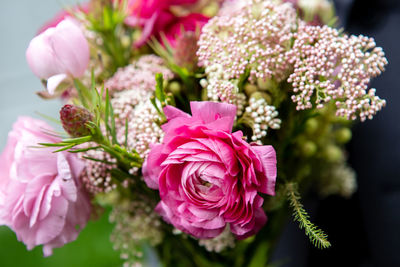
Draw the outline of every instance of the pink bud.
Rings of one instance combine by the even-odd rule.
[[[86,123],[93,120],[93,116],[89,111],[84,108],[72,105],[66,104],[68,105],[64,105],[60,111],[60,119],[62,123],[64,129],[67,133],[73,137],[81,137],[89,135],[90,131],[86,125]]]
[[[53,93],[58,84],[66,78],[79,77],[83,75],[89,63],[89,46],[77,22],[72,19],[68,18],[59,23],[56,27],[52,27],[32,39],[26,52],[26,57],[29,65],[34,74],[41,79],[51,79],[51,86],[47,85],[49,93]]]

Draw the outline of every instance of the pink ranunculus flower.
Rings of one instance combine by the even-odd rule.
[[[155,209],[168,222],[172,224],[177,228],[198,238],[212,238],[218,236],[228,223],[233,234],[240,239],[248,237],[258,232],[266,222],[267,218],[262,208],[263,200],[259,193],[275,195],[276,165],[276,154],[272,146],[251,145],[244,141],[242,131],[231,133],[236,113],[236,107],[232,104],[209,102],[191,102],[192,116],[170,106],[163,108],[169,122],[162,126],[165,136],[162,144],[157,144],[153,146],[143,166],[143,173],[146,184],[151,188],[159,190],[161,200]]]
[[[49,28],[34,38],[30,43],[26,52],[26,58],[31,69],[35,75],[42,79],[47,79],[47,89],[51,95],[53,94],[58,85],[64,80],[74,78],[81,77],[84,73],[88,65],[90,56],[88,43],[78,23],[71,18],[66,18],[54,27]]]
[[[90,217],[91,211],[90,200],[78,178],[84,167],[83,163],[73,154],[66,152],[52,153],[51,149],[38,147],[38,143],[59,142],[58,138],[52,137],[42,131],[51,129],[46,123],[29,117],[21,117],[14,125],[12,130],[9,134],[8,142],[5,149],[0,157],[0,225],[7,225],[16,233],[18,240],[24,242],[29,250],[39,245],[43,245],[43,252],[46,257],[52,254],[52,249],[63,245],[76,239],[80,231],[86,224]]]

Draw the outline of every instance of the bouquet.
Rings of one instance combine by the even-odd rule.
[[[111,240],[125,262],[124,266],[139,266],[144,265],[148,246],[152,247],[163,266],[266,266],[285,222],[290,218],[297,222],[312,244],[322,249],[332,246],[326,233],[312,223],[300,199],[313,191],[323,197],[333,194],[349,197],[356,189],[355,173],[346,162],[345,144],[350,140],[353,121],[370,119],[386,105],[368,85],[371,79],[379,75],[388,63],[381,48],[369,37],[348,35],[335,27],[336,21],[332,3],[326,0],[307,1],[303,0],[152,0],[93,0],[86,4],[66,9],[45,25],[31,41],[26,52],[27,61],[34,74],[43,81],[44,90],[37,93],[42,99],[59,99],[63,103],[58,119],[51,115],[43,116],[45,120],[61,123],[64,132],[57,131],[46,122],[28,117],[20,117],[11,131],[0,161],[0,224],[9,226],[29,250],[42,244],[44,256],[51,256],[53,249],[75,240],[88,221],[94,220],[106,210],[110,210],[109,221],[114,224]]]

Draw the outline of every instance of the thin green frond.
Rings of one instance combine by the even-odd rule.
[[[109,165],[111,165],[115,164],[115,163],[104,160],[98,159],[91,157],[87,156],[83,156],[84,159],[90,160],[92,161],[99,162]]]
[[[125,140],[124,145],[126,149],[128,146],[128,133],[129,129],[128,122],[129,124],[128,119],[129,118],[126,118],[125,123]]]
[[[76,147],[76,144],[73,144],[66,146],[60,149],[53,151],[53,153],[55,153],[65,151],[70,149],[74,147],[75,145]]]
[[[327,239],[328,236],[320,229],[312,223],[310,222],[309,217],[303,206],[300,201],[300,196],[297,189],[297,184],[293,183],[288,183],[286,186],[288,200],[290,205],[293,209],[293,216],[295,220],[299,222],[299,226],[301,229],[304,228],[306,234],[309,238],[312,244],[316,247],[322,249],[328,248],[332,245]]]
[[[91,150],[95,150],[101,148],[100,146],[94,146],[96,147],[91,147],[79,149],[70,150],[69,152],[74,153],[79,153],[86,152]]]
[[[164,82],[163,77],[161,73],[157,73],[155,76],[156,83],[156,87],[155,94],[156,98],[162,103],[165,102],[166,98],[165,92],[164,89]]]

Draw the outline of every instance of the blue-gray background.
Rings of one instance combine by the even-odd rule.
[[[7,140],[7,135],[17,117],[21,115],[27,115],[41,118],[34,112],[39,112],[56,117],[61,104],[58,100],[44,101],[35,95],[35,92],[43,89],[42,84],[31,72],[25,60],[25,51],[30,41],[43,23],[52,18],[64,6],[78,3],[80,1],[70,0],[21,0],[9,1],[1,0],[0,19],[0,122],[0,150],[2,150]],[[0,228],[0,266],[5,267],[58,266],[56,267],[69,266],[122,266],[117,253],[113,251],[109,238],[112,227],[107,221],[107,217],[103,216],[100,220],[89,224],[80,235],[77,241],[70,244],[61,249],[55,249],[53,257],[43,258],[41,248],[37,248],[32,251],[28,252],[23,244],[17,241],[14,233],[4,226]]]

